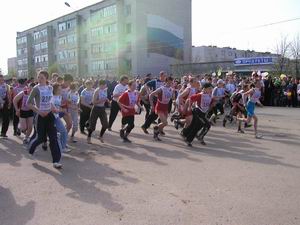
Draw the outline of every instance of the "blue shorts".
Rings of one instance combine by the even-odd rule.
[[[252,117],[256,114],[254,112],[255,108],[255,103],[254,103],[250,101],[247,103],[246,111],[247,109],[247,116]]]

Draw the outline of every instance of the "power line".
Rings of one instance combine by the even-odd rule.
[[[252,27],[244,28],[247,29],[254,29],[270,26],[280,24],[289,22],[293,21],[300,20],[300,17],[297,18],[289,19],[276,22],[265,24]]]

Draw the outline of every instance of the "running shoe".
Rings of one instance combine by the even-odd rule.
[[[1,134],[0,137],[3,138],[7,138],[9,137],[5,134]]]
[[[227,120],[225,118],[223,121],[223,127],[226,127],[226,124]]]
[[[88,134],[84,131],[81,131],[82,136],[83,135],[87,135]]]
[[[21,131],[18,129],[16,132],[17,136],[21,136]]]
[[[205,146],[206,144],[207,143],[203,140],[200,140],[200,144],[201,144]]]
[[[153,138],[155,139],[153,140],[158,141],[163,141],[157,136]]]
[[[91,139],[91,137],[87,137],[87,142],[88,144],[92,144]]]
[[[174,126],[177,131],[179,128],[179,124],[177,120],[174,121]]]
[[[72,137],[71,135],[71,142],[73,143],[77,143],[77,139],[76,141],[74,136]]]
[[[120,131],[120,137],[123,138],[124,138],[125,132],[122,128]]]
[[[66,148],[66,150],[65,148],[63,152],[65,153],[69,153],[73,150],[72,149]]]
[[[238,129],[238,133],[242,133],[242,134],[246,133],[241,129]]]
[[[123,140],[124,143],[133,143],[126,137],[124,137]]]
[[[47,150],[48,147],[46,141],[44,144],[43,142],[42,148],[44,151],[48,151]]]
[[[188,147],[193,147],[191,142],[185,141]]]
[[[248,124],[246,122],[244,128],[248,128],[252,127],[252,124]]]
[[[112,129],[110,128],[108,128],[108,131],[112,131]]]
[[[142,127],[141,127],[143,131],[145,134],[149,134],[149,133],[146,128]]]
[[[259,134],[255,134],[255,138],[258,139],[262,139],[263,137],[263,135]]]
[[[98,138],[102,144],[103,143],[104,143],[103,137],[98,136],[100,137]]]
[[[53,163],[53,167],[56,169],[62,169],[62,164],[58,163]]]

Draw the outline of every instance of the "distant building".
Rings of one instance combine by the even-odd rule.
[[[15,73],[16,75],[17,71],[17,57],[11,57],[13,58],[8,58],[7,63],[8,74],[13,73]]]
[[[243,58],[264,57],[277,57],[277,55],[269,52],[259,52],[247,50],[239,50],[235,48],[225,47],[221,48],[214,46],[206,46],[194,47],[193,45],[192,50],[192,62],[195,63],[219,62],[224,61],[232,61],[238,58]]]
[[[224,47],[226,48],[221,48],[214,46],[202,46],[198,47],[192,47],[192,63],[175,64],[171,65],[171,70],[173,74],[179,76],[185,73],[203,73],[222,72],[235,71],[241,73],[248,74],[255,70],[266,71],[274,71],[275,69],[274,64],[275,66],[278,56],[278,55],[267,52],[258,52],[247,50],[239,50],[234,48]]]
[[[49,69],[57,67],[59,73],[69,73],[81,77],[93,75],[108,76],[113,76],[124,74],[142,75],[148,73],[158,74],[159,70],[168,70],[170,64],[191,62],[191,0],[117,0],[105,0],[22,32],[18,32],[16,40],[17,44],[18,76],[33,76],[39,69]]]

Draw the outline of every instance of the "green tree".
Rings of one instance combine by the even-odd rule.
[[[58,63],[55,63],[51,65],[48,67],[48,72],[51,76],[52,73],[58,73],[59,71],[59,67]]]

